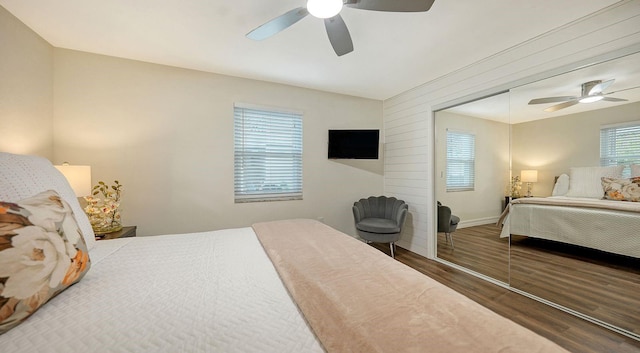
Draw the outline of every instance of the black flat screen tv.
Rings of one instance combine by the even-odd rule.
[[[329,130],[328,139],[328,159],[378,159],[379,141],[379,130],[369,130]]]

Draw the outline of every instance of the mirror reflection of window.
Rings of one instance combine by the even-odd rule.
[[[600,166],[612,166],[621,165],[625,166],[622,176],[626,178],[640,176],[631,174],[631,165],[640,165],[640,121],[620,124],[602,126],[600,130]]]
[[[442,224],[448,224],[451,220],[438,217],[437,248],[437,256],[440,260],[457,265],[504,283],[508,283],[508,247],[509,237],[500,237],[500,228],[497,223],[504,208],[504,200],[509,188],[510,173],[509,168],[510,140],[509,107],[509,92],[505,92],[457,105],[436,111],[434,120],[435,146],[435,199],[447,207],[456,217],[455,234]]]
[[[446,192],[463,191],[469,191],[474,190],[475,184],[475,135],[472,133],[447,130],[446,149]]]

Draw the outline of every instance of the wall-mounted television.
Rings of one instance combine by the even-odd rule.
[[[362,130],[328,130],[328,159],[378,159],[379,143],[379,130],[368,129]]]

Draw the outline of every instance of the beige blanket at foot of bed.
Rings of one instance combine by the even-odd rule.
[[[328,352],[421,352],[519,352],[567,352],[554,343],[472,301],[468,298],[357,240],[316,221],[310,220],[288,220],[254,224],[253,228],[287,288],[312,328]]]

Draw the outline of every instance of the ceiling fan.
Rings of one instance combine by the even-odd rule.
[[[604,101],[617,102],[628,101],[624,99],[609,97],[604,96],[616,92],[604,93],[602,92],[614,83],[615,79],[605,81],[599,80],[590,81],[582,84],[581,87],[581,96],[578,97],[572,96],[548,97],[544,98],[533,99],[528,103],[529,105],[538,104],[542,104],[563,102],[544,109],[547,112],[553,112],[581,103],[590,103],[602,100]]]
[[[357,9],[391,12],[424,12],[429,10],[435,0],[308,0],[306,7],[299,7],[289,11],[282,15],[271,20],[249,32],[246,36],[251,39],[256,40],[262,40],[272,36],[289,27],[310,14],[315,17],[324,19],[325,27],[331,44],[338,57],[353,51],[353,45],[351,37],[345,23],[340,15],[341,9],[345,6]]]

